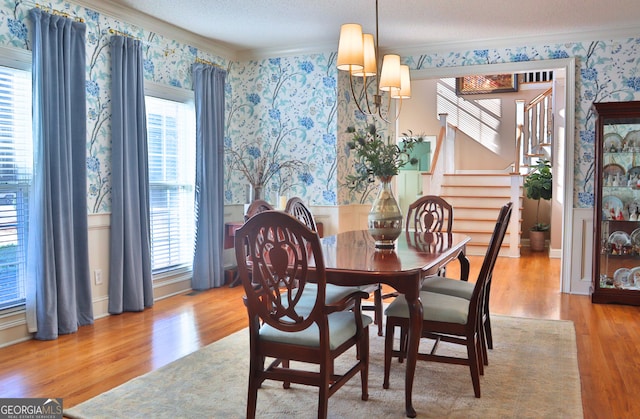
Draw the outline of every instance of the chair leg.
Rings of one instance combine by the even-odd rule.
[[[479,325],[479,329],[478,331],[482,357],[481,370],[481,374],[483,374],[483,366],[489,365],[488,364],[488,356],[486,336],[484,323],[480,322],[482,323]]]
[[[384,369],[383,388],[388,390],[389,386],[389,379],[391,363],[392,356],[393,350],[394,330],[395,326],[389,319],[387,319],[385,335],[384,365]]]
[[[479,362],[478,340],[471,336],[467,336],[467,352],[470,371],[474,390],[474,394],[476,398],[481,398],[480,391],[479,368],[480,360]]]
[[[484,375],[484,366],[487,365],[487,358],[485,346],[483,340],[483,334],[480,330],[477,335],[477,339],[475,341],[475,345],[478,365],[479,375]]]
[[[258,361],[252,355],[250,362],[249,381],[248,385],[247,402],[247,409],[246,414],[247,419],[254,419],[256,414],[258,388],[260,387],[261,381],[257,379],[257,375]]]
[[[361,377],[361,381],[362,393],[361,398],[363,401],[367,401],[369,396],[368,393],[368,378],[369,356],[369,331],[367,326],[364,331],[358,347],[359,349],[361,369],[360,371]]]
[[[400,343],[398,361],[399,363],[403,363],[405,355],[406,355],[408,343],[408,329],[401,325],[400,328]]]
[[[374,310],[375,315],[374,316],[375,322],[378,327],[378,336],[383,336],[383,316],[382,293],[382,287],[380,284],[374,292]]]
[[[486,319],[484,323],[484,328],[486,336],[487,345],[488,349],[493,349],[493,344],[491,326],[490,317],[489,312],[487,307],[486,312]]]
[[[318,407],[318,419],[326,419],[328,412],[328,401],[329,395],[330,375],[327,366],[320,364],[320,374],[322,381],[321,385],[319,386]]]
[[[289,360],[285,359],[282,359],[281,363],[283,368],[290,368]],[[283,388],[285,389],[289,389],[291,384],[290,381],[283,381]]]

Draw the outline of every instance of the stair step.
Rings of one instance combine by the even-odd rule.
[[[463,219],[456,217],[454,212],[454,223],[456,231],[465,231],[480,230],[484,232],[488,231],[492,232],[496,222],[496,220],[486,219],[473,219],[471,218]]]
[[[454,229],[453,232],[465,235],[470,237],[470,241],[469,244],[476,245],[482,245],[487,246],[492,236],[493,230],[481,231],[477,230],[473,231],[468,231],[460,229]],[[504,242],[508,244],[509,240],[510,234],[506,232]]]
[[[500,207],[510,200],[510,196],[471,196],[458,196],[442,194],[442,197],[450,203],[455,209],[462,208],[495,209],[496,218],[498,213],[499,213]]]
[[[489,196],[496,197],[510,197],[510,186],[476,186],[454,185],[442,185],[441,190],[441,195],[454,196],[461,196],[472,197],[470,196],[485,197]]]
[[[454,205],[454,220],[461,219],[470,218],[487,219],[492,218],[494,222],[499,213],[499,207],[494,206],[492,207],[465,206],[465,205]]]
[[[511,186],[511,176],[508,174],[499,173],[485,174],[481,173],[479,174],[445,174],[444,177],[442,186],[454,186],[456,185],[473,187],[474,186]]]
[[[471,238],[466,248],[467,254],[483,256],[485,254],[495,226],[495,221],[502,205],[511,200],[512,174],[501,172],[464,173],[445,174],[440,189],[440,195],[454,207],[454,232],[464,234]],[[507,230],[499,255],[513,257],[519,255],[519,249],[511,249],[510,244],[514,235]],[[522,207],[523,196],[522,177],[518,177],[520,184],[520,212]],[[513,217],[521,218],[521,214],[514,214]],[[518,243],[520,237],[516,237]],[[519,230],[517,235],[521,236]]]

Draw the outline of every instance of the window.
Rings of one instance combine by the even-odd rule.
[[[194,248],[195,219],[194,208],[195,173],[195,113],[193,105],[178,101],[164,99],[147,95],[146,100],[150,197],[151,239],[152,268],[154,275],[181,269],[191,270]]]
[[[33,144],[31,128],[31,72],[0,66],[0,310],[25,304],[26,245],[29,198],[32,172]]]

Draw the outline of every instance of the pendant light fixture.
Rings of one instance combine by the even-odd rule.
[[[376,16],[375,37],[371,34],[363,34],[361,25],[353,23],[343,24],[341,27],[338,51],[337,66],[338,70],[348,71],[352,96],[359,111],[368,116],[377,116],[388,123],[398,118],[400,114],[402,99],[407,99],[411,97],[410,82],[410,71],[408,65],[400,65],[400,56],[396,54],[388,54],[383,57],[381,69],[379,65],[379,29],[378,0],[376,0],[375,12]],[[364,100],[367,106],[362,106],[354,87],[354,77],[363,78]],[[376,83],[376,88],[371,104],[368,92],[368,83],[367,78],[375,77]],[[395,115],[391,118],[391,104],[393,98],[399,100]],[[388,99],[387,110],[383,111],[381,92],[386,92]]]

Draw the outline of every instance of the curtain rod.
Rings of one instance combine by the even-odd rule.
[[[141,39],[137,37],[128,33],[117,30],[110,28],[109,31],[110,34],[112,34],[126,37],[131,38],[135,40],[139,40]]]
[[[52,7],[36,3],[27,2],[27,3],[34,4],[36,8],[40,9],[48,13],[66,18],[73,19],[77,22],[84,23],[85,21],[83,18],[75,16],[69,15],[69,14],[59,10],[55,9],[52,8]]]
[[[220,65],[204,59],[197,57],[196,56],[195,62],[198,63],[199,63],[212,66],[223,69],[224,71],[224,67]]]

